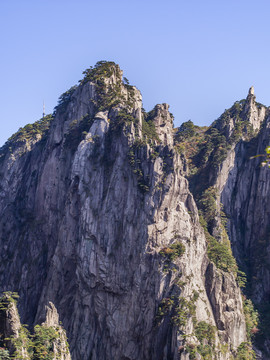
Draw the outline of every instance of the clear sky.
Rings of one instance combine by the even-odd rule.
[[[190,119],[197,125],[208,125],[236,101],[246,97],[249,87],[254,84],[258,102],[270,105],[269,79],[270,53],[269,41],[270,35],[270,1],[238,0],[184,0],[135,0],[131,1],[123,0],[0,0],[0,75],[1,79],[0,102],[0,146],[20,127],[38,120],[42,115],[43,100],[45,101],[46,113],[51,113],[60,95],[81,79],[83,70],[101,60],[114,61],[120,65],[131,84],[136,86],[142,91],[144,107],[148,112],[155,104],[166,102],[170,104],[171,110],[175,116],[175,127]]]

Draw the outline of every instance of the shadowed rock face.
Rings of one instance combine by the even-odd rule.
[[[43,309],[50,302],[55,304],[67,333],[73,359],[133,359],[189,359],[188,343],[195,347],[201,343],[195,335],[196,324],[203,322],[216,327],[212,348],[218,359],[228,359],[247,338],[240,291],[232,275],[224,273],[209,262],[206,252],[206,240],[199,222],[197,208],[190,192],[185,174],[186,162],[174,151],[172,119],[167,104],[157,105],[151,118],[157,137],[146,141],[144,137],[141,95],[137,88],[123,85],[120,71],[114,69],[102,88],[107,97],[114,91],[119,100],[104,109],[100,104],[98,80],[91,78],[83,82],[70,94],[67,102],[59,106],[47,132],[12,144],[12,153],[5,147],[0,158],[0,236],[1,240],[0,291],[17,290],[21,298],[19,309],[24,322],[34,324],[44,320]],[[172,258],[173,244],[180,244],[185,249],[183,254]],[[55,312],[52,304],[46,319],[48,324],[54,323]],[[220,351],[220,344],[228,344],[227,351]]]

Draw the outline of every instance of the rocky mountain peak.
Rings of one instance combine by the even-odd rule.
[[[52,302],[48,302],[50,304],[45,306],[46,315],[46,319],[44,323],[42,323],[42,327],[46,329],[52,329],[52,331],[57,332],[58,336],[54,340],[52,343],[53,351],[54,355],[54,359],[65,360],[71,360],[71,359],[67,342],[66,333],[65,331],[60,324],[59,320],[59,316],[56,308]]]
[[[161,104],[157,104],[153,110],[154,115],[152,120],[156,128],[156,131],[159,137],[159,138],[164,145],[172,146],[173,144],[173,117],[171,113],[169,111],[169,105],[165,103]]]
[[[142,97],[140,91],[134,86],[130,85],[127,79],[123,78],[123,72],[118,65],[113,62],[100,61],[93,67],[91,67],[83,72],[84,76],[79,85],[71,88],[65,93],[60,96],[58,104],[55,109],[55,118],[52,126],[50,144],[59,144],[67,138],[79,137],[79,134],[89,131],[90,126],[99,113],[106,114],[106,118],[112,120],[118,117],[118,114],[124,112],[138,120],[139,134],[142,126]]]
[[[249,89],[248,94],[246,100],[246,107],[249,106],[254,106],[254,105],[256,101],[256,97],[255,93],[254,86],[251,86]]]
[[[43,324],[47,326],[59,326],[59,316],[56,308],[52,302],[50,302],[48,303],[50,304],[45,306],[46,315],[46,319],[44,323]]]
[[[100,62],[85,72],[85,77],[79,84],[62,95],[50,122],[39,140],[20,153],[10,153],[5,149],[0,162],[0,240],[1,244],[0,283],[2,292],[7,287],[17,289],[21,297],[20,311],[24,322],[35,328],[33,348],[37,360],[43,345],[40,339],[46,333],[49,338],[47,350],[54,359],[69,359],[64,330],[59,323],[59,317],[67,330],[73,359],[177,360],[210,359],[227,360],[231,358],[249,359],[251,331],[256,332],[256,317],[247,330],[240,291],[237,281],[237,265],[231,251],[225,223],[221,221],[220,193],[229,194],[223,202],[227,213],[232,212],[231,221],[238,216],[229,206],[237,196],[238,185],[248,184],[251,168],[245,176],[245,181],[236,181],[236,157],[240,167],[242,156],[241,149],[248,141],[242,141],[245,128],[251,127],[249,121],[250,115],[256,106],[254,91],[250,90],[247,100],[238,101],[209,128],[201,128],[188,121],[178,132],[179,143],[173,148],[173,120],[168,104],[159,104],[150,112],[143,111],[141,93],[125,79],[118,65],[111,62]],[[236,234],[241,224],[237,222],[231,233]],[[23,132],[18,138],[29,136],[31,141],[31,132]],[[241,209],[242,203],[240,198],[234,209]],[[197,204],[189,189],[193,191]]]
[[[258,132],[266,116],[266,112],[267,108],[263,105],[257,102],[253,86],[251,86],[248,92],[247,98],[235,102],[231,108],[225,110],[223,114],[214,122],[212,126],[219,130],[221,134],[225,136],[228,142],[233,143],[237,142],[240,138],[244,140],[250,139],[255,136]]]
[[[255,131],[259,129],[265,117],[266,112],[266,108],[264,106],[256,104],[256,97],[254,92],[254,88],[252,85],[249,90],[248,95],[246,99],[244,110],[245,113],[249,122],[252,126]]]
[[[252,85],[249,90],[249,95],[254,95],[254,88]]]

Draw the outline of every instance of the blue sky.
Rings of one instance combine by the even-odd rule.
[[[0,76],[1,80],[0,101],[0,119],[1,123],[0,146],[20,127],[38,120],[42,115],[43,99],[46,106],[46,113],[51,113],[60,95],[81,79],[83,70],[101,60],[109,60],[118,63],[131,83],[141,89],[145,110],[151,110],[156,103],[168,102],[175,117],[175,127],[190,119],[198,125],[208,125],[236,101],[246,97],[249,87],[254,85],[258,101],[270,106],[269,34],[270,1],[229,0],[225,1],[173,0],[162,1],[158,0],[115,1],[69,0],[0,0],[0,28],[1,38]]]

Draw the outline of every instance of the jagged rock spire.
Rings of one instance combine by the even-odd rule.
[[[51,303],[50,301],[48,306],[45,306],[46,314],[46,319],[43,325],[50,326],[59,326],[59,316],[56,308],[52,302]]]
[[[245,106],[245,112],[247,115],[249,121],[253,127],[254,130],[258,130],[260,127],[265,117],[265,107],[258,107],[256,103],[256,97],[254,91],[254,86],[251,86],[248,93]]]
[[[249,90],[249,95],[254,95],[254,86],[251,86]]]
[[[172,116],[169,111],[169,105],[165,103],[162,104],[157,104],[154,109],[155,114],[153,118],[153,121],[155,125],[157,133],[163,145],[173,146],[173,120]]]
[[[71,360],[71,358],[69,350],[67,343],[66,333],[64,329],[60,325],[59,320],[59,316],[56,308],[52,302],[49,302],[49,306],[45,306],[46,315],[46,319],[44,323],[42,323],[42,326],[49,327],[51,327],[57,330],[59,336],[58,337],[53,343],[54,359],[65,360]]]

